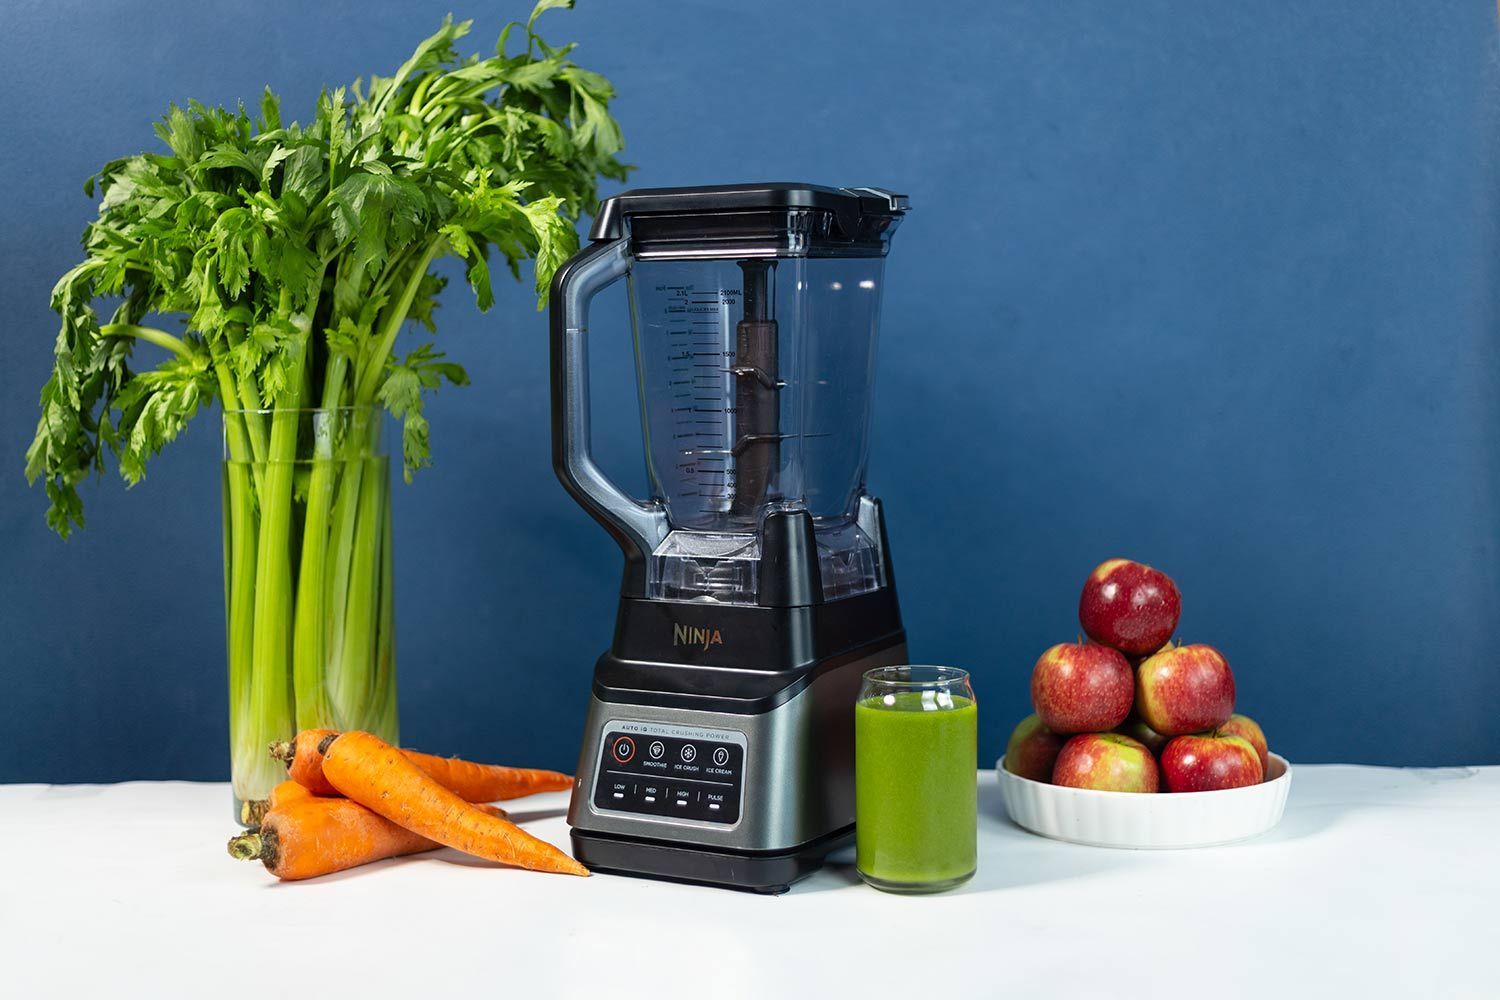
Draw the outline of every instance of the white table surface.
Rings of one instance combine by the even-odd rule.
[[[866,888],[847,864],[829,867],[778,898],[600,875],[585,880],[492,867],[445,850],[300,883],[277,884],[258,863],[234,862],[224,851],[232,828],[227,785],[138,782],[107,786],[0,785],[0,996],[419,998],[458,995],[522,997],[908,997],[935,1000],[942,995],[1112,997],[1500,997],[1500,767],[1408,770],[1340,766],[1297,767],[1286,817],[1276,830],[1242,845],[1177,853],[1103,850],[1046,841],[1008,823],[993,773],[981,773],[980,871],[966,887],[937,897],[896,897]],[[564,794],[511,803],[529,831],[565,847]]]

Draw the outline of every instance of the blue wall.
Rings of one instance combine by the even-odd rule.
[[[986,2],[585,3],[584,11],[548,15],[548,34],[581,41],[578,60],[613,77],[638,185],[788,178],[908,191],[914,205],[889,262],[871,485],[887,502],[915,657],[971,668],[984,709],[982,756],[991,761],[1026,704],[1028,669],[1043,647],[1074,636],[1076,591],[1094,562],[1121,553],[1172,572],[1186,596],[1182,635],[1221,646],[1236,668],[1242,704],[1292,760],[1425,764],[1500,762],[1497,414],[1497,78],[1493,3],[1336,0],[1250,4]],[[320,87],[394,67],[454,2],[73,3],[12,5],[0,19],[0,781],[223,776],[227,774],[216,419],[210,412],[127,494],[113,476],[86,491],[90,528],[63,545],[42,526],[43,498],[19,476],[55,329],[46,297],[93,209],[78,187],[106,159],[153,145],[149,124],[173,98],[232,103],[271,82],[291,108],[308,108]],[[593,658],[610,637],[618,552],[554,482],[548,459],[544,320],[517,286],[484,318],[456,287],[441,313],[442,340],[475,376],[473,388],[442,391],[430,404],[436,465],[397,496],[399,641],[405,740],[434,750],[571,767]],[[598,447],[623,481],[642,481],[624,317],[601,327],[596,389]],[[524,15],[525,0],[457,5],[460,16]]]

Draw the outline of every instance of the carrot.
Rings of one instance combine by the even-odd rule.
[[[514,799],[542,792],[571,790],[573,783],[572,776],[555,771],[481,764],[457,758],[446,758],[404,749],[404,755],[437,782],[469,802],[485,802]]]
[[[401,750],[403,754],[436,781],[469,802],[487,802],[512,799],[542,792],[569,790],[573,783],[572,776],[555,771],[482,764],[456,758],[446,758],[410,750]],[[290,777],[317,795],[337,794],[322,772],[322,760],[325,747],[337,733],[331,730],[303,730],[293,741],[272,743],[271,755],[287,763]]]
[[[290,780],[280,783],[272,789],[267,801],[268,811],[284,807],[295,802],[305,801],[314,797],[314,793],[296,781]],[[330,793],[336,795],[336,790]]]
[[[290,778],[316,795],[334,795],[338,794],[322,775],[319,744],[337,735],[336,730],[320,729],[307,729],[297,733],[293,741],[278,741],[270,744],[271,756],[286,763]]]
[[[259,859],[272,874],[284,881],[310,878],[393,857],[433,849],[438,845],[393,823],[358,804],[342,798],[308,799],[267,812],[257,833],[246,833],[229,840],[229,854],[241,860]]]
[[[398,750],[368,732],[352,732],[341,734],[324,747],[323,774],[343,794],[412,832],[477,857],[534,870],[588,876],[589,870],[555,847],[526,833],[509,821],[489,815],[442,786]]]
[[[340,797],[315,797],[293,782],[287,782],[272,791],[272,808],[264,815],[259,831],[239,835],[228,841],[229,854],[241,860],[261,860],[268,871],[282,880],[306,879],[389,858],[436,849],[442,845],[407,830],[353,801]],[[493,806],[476,807],[501,818],[507,814]],[[285,788],[294,784],[296,791]]]
[[[292,779],[276,785],[266,800],[248,800],[242,804],[242,822],[253,831],[260,827],[266,814],[279,806],[295,801],[306,800],[314,795],[303,786]]]

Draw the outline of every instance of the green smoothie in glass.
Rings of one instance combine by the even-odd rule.
[[[945,667],[903,666],[869,670],[855,707],[857,868],[864,879],[878,888],[900,892],[933,892],[956,886],[971,877],[976,867],[977,801],[977,706],[965,671]]]

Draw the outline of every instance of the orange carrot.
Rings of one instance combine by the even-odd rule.
[[[528,834],[507,820],[489,815],[438,783],[398,750],[368,732],[348,732],[337,737],[324,748],[323,773],[330,783],[346,796],[412,832],[471,855],[532,870],[588,876],[587,869],[557,848]]]
[[[282,880],[306,879],[397,856],[433,849],[438,845],[344,798],[308,799],[269,811],[264,817],[259,831],[231,838],[228,853],[241,860],[260,859],[268,871]]]
[[[229,854],[241,860],[260,859],[268,871],[285,881],[314,877],[389,858],[436,849],[442,845],[407,830],[353,801],[340,797],[315,797],[293,782],[285,782],[272,791],[272,807],[263,817],[259,831],[234,836],[228,843]],[[501,819],[507,814],[492,806],[477,807]]]
[[[241,822],[252,831],[260,827],[266,814],[279,806],[310,798],[313,794],[300,784],[291,780],[277,784],[266,800],[248,800],[242,804]]]
[[[401,750],[403,754],[436,781],[469,802],[487,802],[512,799],[542,792],[570,790],[573,783],[572,776],[555,771],[481,764],[456,758],[446,758],[410,750]],[[270,750],[273,756],[288,763],[289,776],[316,795],[337,794],[322,772],[323,750],[337,733],[331,730],[305,730],[297,734],[294,741],[273,743]]]
[[[293,741],[277,741],[270,745],[271,756],[286,763],[290,778],[315,795],[334,795],[338,794],[322,775],[319,744],[337,735],[336,730],[320,729],[307,729],[298,733]]]
[[[290,780],[280,783],[273,788],[267,800],[267,812],[298,802],[305,801],[314,797],[314,793],[295,781]]]
[[[440,784],[469,802],[486,802],[512,799],[543,792],[570,790],[574,784],[572,776],[555,771],[481,764],[457,758],[446,758],[404,749],[405,756]]]

